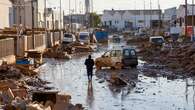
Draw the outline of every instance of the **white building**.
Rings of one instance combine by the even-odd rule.
[[[101,18],[101,19],[103,26],[105,26],[109,28],[115,28],[119,30],[124,29],[132,29],[145,27],[146,28],[154,27],[158,25],[159,21],[161,18],[161,10],[104,10],[103,14]]]
[[[32,26],[32,6],[33,4],[34,12],[33,10],[34,16],[34,27],[37,28],[44,28],[46,23],[46,28],[51,29],[59,29],[60,25],[60,16],[59,10],[48,7],[46,9],[46,14],[45,13],[44,15],[45,9],[44,4],[44,0],[34,0],[32,5],[32,3],[31,0],[12,0],[13,5],[12,6],[12,12],[11,10],[13,17],[13,23],[12,21],[11,26],[15,25],[24,24],[22,25],[31,28]],[[45,19],[45,15],[46,15],[46,22]],[[53,17],[52,19],[52,15],[53,13]],[[61,19],[63,19],[63,15],[62,17]],[[62,25],[63,27],[63,23],[62,21]]]
[[[195,18],[194,14],[195,16],[195,5],[188,4],[187,7],[187,18],[185,18],[185,13],[186,5],[180,5],[177,11],[177,18],[179,22],[178,25],[180,26],[184,26],[185,24],[185,19],[187,19],[187,25],[190,26],[192,25],[192,16],[194,16]],[[194,5],[194,13],[193,15],[192,8]]]
[[[12,3],[8,0],[1,0],[0,7],[0,28],[9,27],[10,26],[10,22],[12,22],[12,18],[11,20],[12,17],[10,13],[10,8],[12,7]]]
[[[171,8],[169,8],[164,10],[164,15],[163,20],[166,21],[176,20],[177,16],[177,8],[175,7]]]

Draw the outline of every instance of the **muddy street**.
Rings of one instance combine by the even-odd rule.
[[[75,57],[69,61],[51,59],[47,60],[47,63],[41,68],[41,72],[40,77],[44,80],[51,82],[50,86],[54,87],[58,90],[69,94],[72,96],[72,103],[82,103],[86,110],[195,110],[195,90],[192,79],[170,79],[164,76],[158,72],[166,73],[169,72],[162,68],[155,68],[149,64],[143,61],[139,61],[138,69],[127,69],[119,71],[109,70],[106,69],[98,71],[94,71],[95,75],[94,75],[92,83],[88,83],[86,68],[84,64],[84,60],[86,59],[87,55],[81,55],[83,56]],[[125,77],[130,85],[132,81],[136,84],[133,86],[116,87],[110,84],[108,80],[111,74],[117,74],[121,77]],[[91,54],[93,58],[99,57],[104,51]],[[155,73],[155,75],[151,75],[151,73]]]

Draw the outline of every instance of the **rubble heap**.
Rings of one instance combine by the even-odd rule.
[[[50,90],[51,89],[45,85],[49,83],[47,82],[42,80],[36,76],[29,76],[25,73],[23,73],[24,71],[20,69],[22,68],[17,68],[17,66],[11,65],[4,65],[0,67],[0,109],[9,110],[83,110],[83,108],[81,104],[72,105],[70,101],[71,97],[72,96],[65,94],[57,94],[56,97],[57,95],[56,99],[52,99],[58,101],[55,103],[51,102],[53,101],[48,100],[45,102],[41,102],[33,101],[31,97],[32,97],[33,91],[43,91],[43,95],[44,94],[48,94],[44,92],[44,91]],[[48,98],[46,97],[39,97],[42,98],[45,100]]]
[[[44,52],[43,57],[48,58],[64,59],[71,59],[71,57],[68,53],[67,51],[63,51],[60,46],[56,45],[58,46],[55,46],[52,48],[47,49],[45,53]]]
[[[65,59],[71,59],[71,55],[77,53],[88,52],[92,52],[94,51],[92,47],[89,45],[83,44],[76,42],[75,43],[71,43],[66,45],[62,44],[64,45],[57,45],[52,48],[48,49],[47,50],[44,54],[44,57],[46,58],[50,58]]]
[[[150,43],[145,43],[143,42],[138,45],[140,45],[139,48],[140,49],[139,54],[144,57],[142,58],[147,61],[161,64],[165,65],[179,73],[188,73],[185,75],[195,75],[195,44],[189,43],[190,44],[185,43],[181,44],[176,47],[173,48],[173,47],[159,49],[152,47],[151,48],[148,44]]]

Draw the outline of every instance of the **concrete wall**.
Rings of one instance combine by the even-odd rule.
[[[33,40],[32,36],[23,36],[19,37],[16,41],[17,41],[16,51],[17,49],[16,55],[21,57],[25,55],[25,51],[32,50],[33,48]],[[46,48],[46,38],[45,34],[36,34],[35,37],[35,50],[40,51],[44,51]]]
[[[44,51],[46,48],[46,35],[44,34],[37,34],[39,35],[35,35],[35,49],[40,51]]]
[[[58,31],[59,32],[54,32],[53,35],[53,45],[57,45],[60,44],[60,32]]]
[[[6,39],[0,39],[0,66],[2,62],[3,61],[7,61],[8,64],[14,63],[15,61],[15,52],[14,48],[15,50],[14,45],[14,39],[12,38],[8,38]]]
[[[10,1],[8,0],[1,0],[0,7],[0,28],[9,27],[10,25],[11,20],[10,22],[11,19],[10,10],[9,8],[13,6],[12,5]]]
[[[0,64],[1,66],[2,61],[8,61],[9,64],[14,63],[15,63],[15,56],[19,57],[23,57],[25,55],[25,51],[34,49],[33,48],[33,40],[32,36],[12,36],[13,38],[0,39]],[[62,37],[63,35],[63,33],[59,31],[55,32],[48,32],[48,34],[35,34],[35,50],[42,51],[49,47],[49,48],[58,44],[60,44],[60,33]]]

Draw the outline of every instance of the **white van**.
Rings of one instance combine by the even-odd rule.
[[[67,33],[64,34],[63,43],[71,43],[76,41],[76,39],[75,35]]]
[[[88,32],[80,32],[79,35],[79,40],[82,44],[83,43],[89,44],[90,42],[90,33]]]

